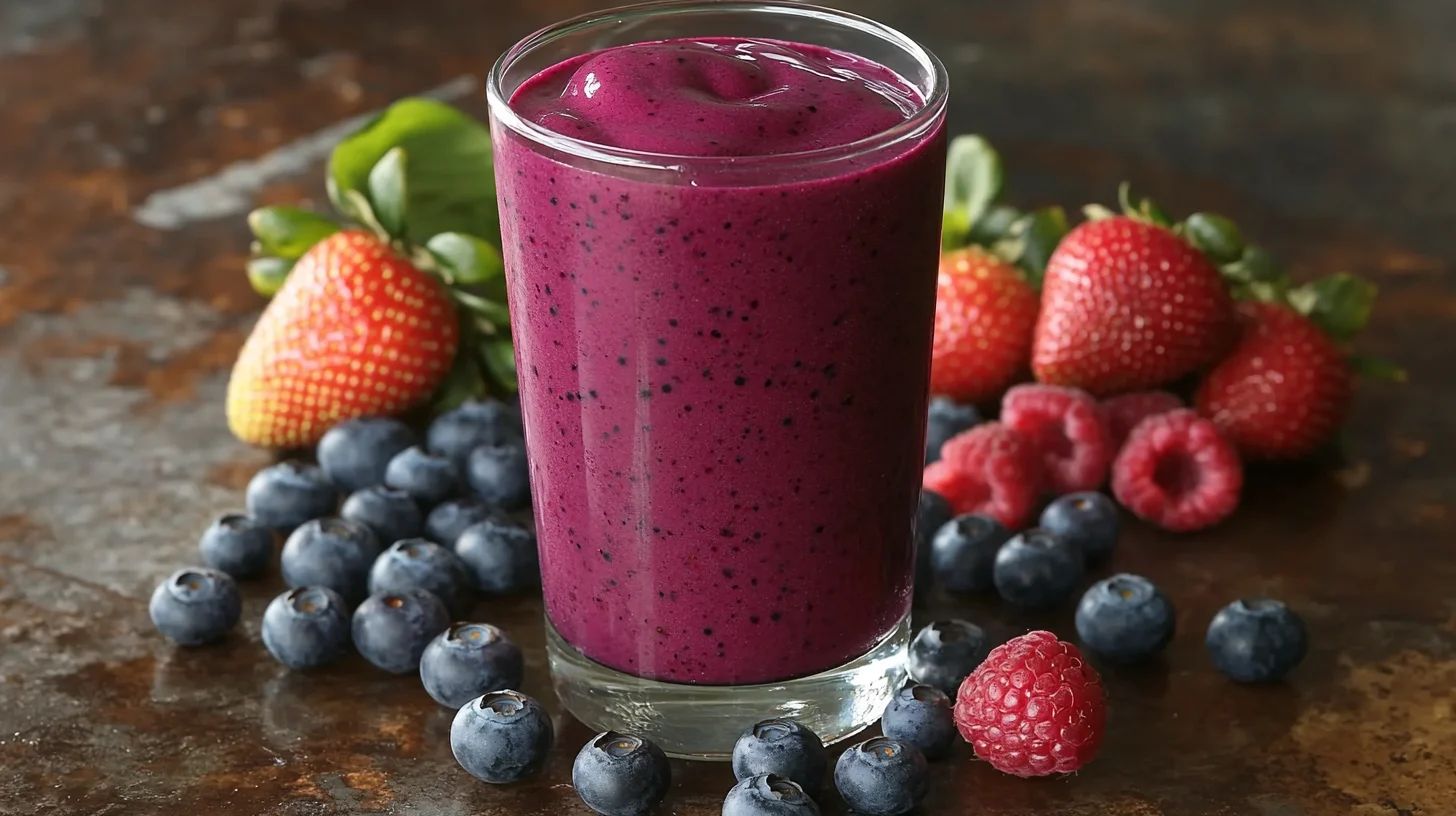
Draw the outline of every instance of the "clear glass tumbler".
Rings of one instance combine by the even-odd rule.
[[[568,709],[590,726],[638,732],[677,757],[724,758],[747,725],[769,717],[794,717],[832,743],[872,724],[903,679],[915,558],[913,528],[920,480],[945,163],[946,74],[934,55],[900,33],[861,17],[793,2],[715,0],[649,3],[568,21],[534,34],[511,49],[493,69],[488,88],[510,303],[542,566],[549,655],[555,689]],[[846,144],[761,156],[668,155],[599,144],[549,130],[512,108],[517,90],[548,68],[618,45],[684,38],[786,41],[824,47],[889,68],[908,85],[914,108],[902,122]]]

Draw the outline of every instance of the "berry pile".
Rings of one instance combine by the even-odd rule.
[[[1010,387],[1001,402],[1000,420],[972,424],[946,439],[938,450],[928,450],[923,487],[942,496],[957,514],[985,515],[1009,530],[1026,527],[1044,495],[1080,497],[1072,502],[1055,502],[1048,524],[1064,524],[1068,513],[1101,513],[1115,535],[1115,511],[1094,497],[1111,475],[1112,490],[1119,502],[1140,518],[1172,531],[1189,531],[1208,527],[1226,518],[1237,507],[1243,482],[1243,465],[1235,446],[1213,421],[1183,407],[1176,397],[1165,392],[1137,392],[1099,402],[1086,392],[1069,387],[1029,384]],[[1080,542],[1094,564],[1107,559],[1102,548],[1115,536]],[[933,405],[930,425],[943,427],[952,409],[942,402]]]

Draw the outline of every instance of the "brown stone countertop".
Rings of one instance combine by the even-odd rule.
[[[383,676],[355,658],[317,675],[290,676],[258,644],[258,620],[279,579],[246,585],[245,623],[223,646],[187,652],[168,647],[147,622],[146,596],[167,571],[196,560],[195,537],[215,511],[240,505],[242,485],[268,454],[239,445],[227,434],[221,404],[228,366],[260,305],[240,272],[249,242],[242,214],[257,203],[320,199],[320,162],[345,121],[406,95],[430,91],[483,114],[479,82],[497,53],[531,29],[605,4],[589,0],[0,0],[0,814],[588,814],[569,786],[570,757],[588,732],[562,717],[562,744],[546,775],[521,786],[493,789],[459,771],[446,744],[450,716],[410,681]],[[951,67],[954,130],[985,132],[1004,152],[1018,203],[1107,201],[1126,177],[1176,211],[1211,208],[1235,217],[1305,276],[1343,269],[1376,278],[1383,294],[1362,349],[1406,366],[1411,383],[1363,387],[1349,429],[1348,462],[1256,473],[1237,517],[1208,534],[1176,538],[1137,528],[1125,537],[1116,565],[1156,579],[1179,605],[1181,635],[1156,667],[1107,673],[1113,722],[1101,759],[1075,777],[1025,782],[969,761],[969,748],[936,767],[924,814],[1191,816],[1456,815],[1456,400],[1456,6],[1444,0],[1030,0],[1013,4],[947,0],[844,0],[842,4],[922,37]],[[1200,633],[1219,605],[1252,592],[1283,597],[1307,616],[1313,651],[1284,685],[1251,689],[1226,682],[1207,665]],[[678,764],[669,813],[714,815],[732,779],[726,766]],[[527,691],[549,698],[537,599],[481,609],[529,646]],[[1006,632],[1044,624],[1069,633],[1070,609],[1023,620],[994,605],[936,596],[921,618],[964,615]]]

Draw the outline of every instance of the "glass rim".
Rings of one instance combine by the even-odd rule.
[[[760,167],[770,164],[806,165],[852,159],[927,133],[944,114],[948,101],[948,73],[942,62],[925,46],[894,28],[852,13],[792,0],[653,0],[580,15],[537,30],[510,47],[494,64],[488,76],[486,91],[491,116],[504,127],[530,141],[587,160],[647,170],[681,171],[689,166],[696,168]],[[805,18],[838,25],[874,36],[905,52],[924,68],[929,78],[928,93],[907,79],[923,96],[923,106],[902,123],[849,143],[787,153],[758,156],[702,156],[656,152],[605,145],[558,133],[520,116],[512,107],[503,90],[505,75],[515,62],[539,48],[568,35],[608,23],[619,23],[667,14],[727,11],[758,11],[793,18]]]

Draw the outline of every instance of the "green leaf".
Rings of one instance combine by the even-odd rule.
[[[942,238],[941,244],[943,252],[949,252],[966,246],[968,242],[971,226],[963,217],[962,213],[957,211],[943,213]]]
[[[410,157],[407,196],[407,239],[421,244],[441,232],[457,232],[476,235],[499,246],[500,235],[489,130],[480,122],[447,104],[423,98],[408,98],[395,103],[337,146],[330,159],[329,176],[331,183],[342,191],[368,189],[370,172],[391,149],[401,147]]]
[[[480,342],[481,357],[492,380],[510,392],[518,391],[517,374],[512,344],[509,338],[486,338]]]
[[[475,316],[482,318],[486,321],[489,328],[488,333],[509,329],[510,324],[510,317],[508,309],[503,303],[478,296],[460,289],[452,289],[452,295],[458,302]]]
[[[254,291],[265,297],[271,297],[276,294],[286,280],[293,264],[291,259],[276,257],[257,257],[249,260],[246,267],[247,276]]]
[[[1260,284],[1255,289],[1249,290],[1255,294],[1248,299],[1275,301],[1284,301],[1289,288],[1289,278],[1272,254],[1256,246],[1247,246],[1238,260],[1220,267],[1225,278],[1238,284]]]
[[[1000,193],[1003,183],[1003,173],[999,156],[984,138],[973,134],[954,138],[949,148],[944,206],[946,213],[957,213],[967,232],[985,213]]]
[[[1109,208],[1099,204],[1088,204],[1083,207],[1082,211],[1085,218],[1089,221],[1105,220],[1105,219],[1114,217],[1118,214]]]
[[[1378,289],[1373,283],[1349,274],[1336,274],[1299,287],[1289,293],[1289,302],[1297,310],[1308,317],[1338,341],[1349,341],[1359,334],[1368,322]]]
[[[968,238],[970,243],[988,246],[1007,236],[1012,228],[1023,215],[1020,211],[1012,207],[998,205],[990,208],[979,220],[972,224]]]
[[[1023,246],[1018,262],[1033,288],[1039,290],[1048,260],[1069,230],[1066,214],[1061,207],[1050,207],[1035,211],[1018,222],[1018,233]]]
[[[1364,376],[1375,379],[1405,383],[1409,377],[1406,371],[1384,360],[1357,355],[1352,355],[1347,359],[1351,369]]]
[[[462,344],[450,371],[431,399],[431,408],[434,413],[442,413],[458,406],[466,401],[484,396],[488,389],[479,363],[468,347]]]
[[[1191,243],[1217,264],[1221,265],[1231,263],[1238,260],[1243,256],[1245,247],[1243,238],[1236,224],[1228,218],[1213,213],[1195,213],[1187,219],[1185,226],[1186,233]]]
[[[387,152],[371,169],[368,179],[368,197],[377,220],[390,236],[404,236],[406,228],[406,203],[407,189],[406,176],[407,158],[403,148],[395,147]]]
[[[1171,221],[1163,210],[1151,199],[1145,198],[1134,202],[1132,195],[1130,183],[1124,181],[1119,187],[1118,199],[1123,212],[1127,216],[1160,226],[1171,227]]]
[[[504,265],[500,252],[492,245],[476,237],[459,233],[447,232],[432,237],[427,244],[427,248],[456,282],[468,285],[482,284],[504,274]]]
[[[320,240],[338,231],[341,227],[337,222],[316,213],[295,207],[283,206],[270,206],[257,209],[249,214],[248,223],[257,241],[259,254],[267,254],[289,259],[297,259]]]

